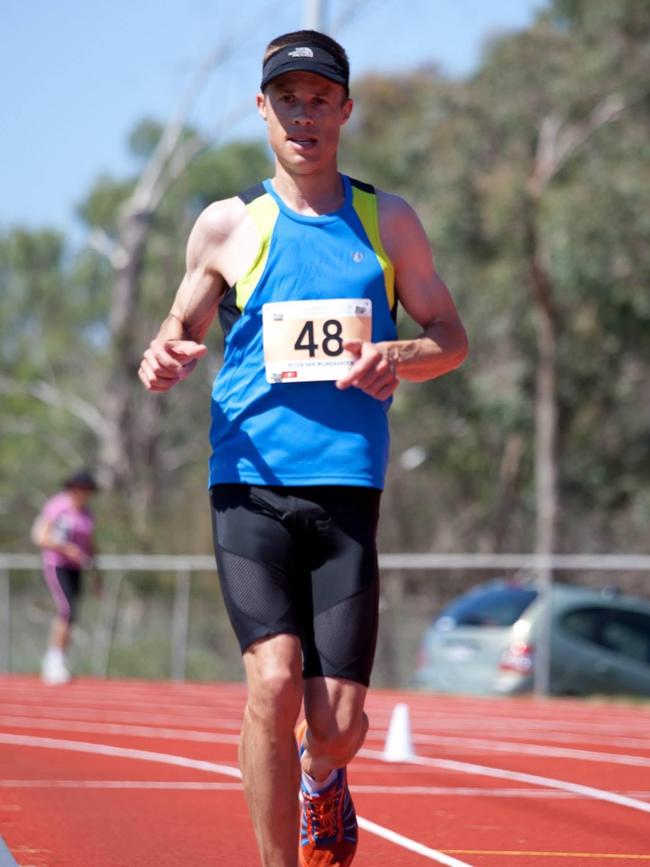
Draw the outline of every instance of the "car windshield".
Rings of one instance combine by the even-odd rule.
[[[519,587],[507,587],[489,589],[473,592],[458,599],[443,610],[437,622],[441,627],[454,625],[461,626],[490,626],[507,627],[513,625],[538,595],[535,590]]]

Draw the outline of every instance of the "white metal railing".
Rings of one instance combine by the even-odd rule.
[[[563,554],[541,555],[530,553],[500,554],[485,553],[475,554],[464,553],[454,554],[422,553],[387,553],[379,555],[379,564],[381,569],[412,570],[473,569],[528,569],[535,570],[543,566],[550,566],[553,570],[640,571],[650,571],[650,554]],[[97,567],[104,571],[120,570],[135,571],[175,571],[180,568],[192,571],[210,571],[216,569],[213,555],[146,555],[130,554],[122,555],[104,554],[97,558]],[[37,554],[13,554],[0,552],[0,569],[28,570],[39,569],[41,561]]]

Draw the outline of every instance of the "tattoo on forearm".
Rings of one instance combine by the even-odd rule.
[[[418,356],[418,345],[414,342],[405,344],[389,346],[386,352],[386,357],[392,374],[397,376],[397,368],[399,363],[411,361]]]

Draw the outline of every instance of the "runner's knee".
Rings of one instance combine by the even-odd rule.
[[[313,755],[324,753],[334,756],[344,756],[356,753],[362,744],[368,729],[368,718],[364,711],[350,715],[338,713],[333,710],[331,713],[317,713],[312,718],[308,718],[308,749]]]
[[[277,721],[287,721],[292,726],[298,714],[302,698],[302,680],[299,659],[290,655],[265,652],[245,659],[248,683],[248,706],[251,713],[261,719]]]

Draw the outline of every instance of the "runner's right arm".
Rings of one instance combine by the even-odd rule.
[[[210,205],[198,218],[188,240],[186,259],[186,272],[177,292],[169,314],[163,322],[157,334],[143,355],[138,374],[146,389],[153,392],[165,392],[187,377],[208,349],[202,342],[216,314],[219,302],[226,285],[219,267],[219,254],[232,229],[233,212],[232,199]]]

